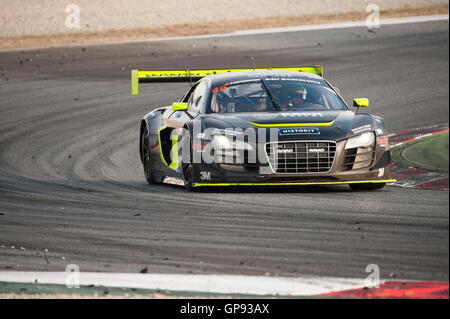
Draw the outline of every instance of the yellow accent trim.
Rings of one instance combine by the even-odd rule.
[[[166,161],[164,157],[162,148],[160,132],[167,127],[165,127],[165,126],[161,128],[158,131],[158,138],[159,142],[160,154],[161,159],[166,166],[169,166]]]
[[[264,127],[268,128],[273,127],[325,127],[330,126],[336,121],[334,120],[330,122],[318,123],[289,123],[269,124],[262,124],[251,122],[249,122],[249,123],[258,127]]]
[[[278,182],[270,183],[208,183],[196,183],[193,185],[194,187],[211,186],[277,186],[300,185],[306,186],[311,185],[338,185],[347,184],[370,183],[392,183],[398,181],[394,179],[389,180],[383,180],[361,181],[350,181],[344,182],[346,181],[338,182],[317,182],[303,183],[299,182],[287,183],[276,183]]]
[[[188,104],[186,103],[173,103],[172,106],[172,110],[174,111],[178,111],[187,110],[188,106]]]
[[[353,100],[354,102],[353,106],[358,107],[356,106],[363,107],[368,107],[369,105],[369,99],[367,98],[356,98]]]
[[[168,168],[170,168],[174,170],[177,170],[179,164],[178,161],[178,140],[176,139],[172,139],[172,149],[171,148],[172,156],[172,161]],[[172,136],[170,137],[172,138]]]
[[[158,130],[158,136],[160,151],[160,156],[163,163],[170,168],[174,170],[178,168],[179,163],[178,162],[178,141],[175,139],[172,140],[172,146],[171,150],[172,156],[172,160],[170,165],[168,165],[164,157],[163,152],[161,146],[161,139],[160,132],[168,127],[164,126]]]
[[[131,79],[132,91],[132,95],[138,95],[139,93],[139,85],[138,74],[138,70],[131,70]]]

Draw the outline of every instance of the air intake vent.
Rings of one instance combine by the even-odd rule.
[[[375,148],[371,146],[372,147],[362,147],[349,149],[345,150],[340,168],[343,171],[362,168],[368,167],[372,164],[375,154]]]

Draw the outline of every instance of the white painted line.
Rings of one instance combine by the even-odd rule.
[[[103,45],[109,45],[133,43],[155,42],[166,41],[174,41],[194,39],[220,38],[225,37],[247,36],[261,34],[270,34],[290,32],[310,31],[332,29],[338,29],[360,27],[366,27],[365,21],[353,21],[351,22],[346,22],[327,24],[320,24],[297,26],[274,28],[256,29],[235,31],[230,33],[216,34],[212,34],[189,36],[170,37],[162,38],[153,38],[134,40],[130,40],[116,41],[104,43],[98,42],[100,43],[77,44],[62,46],[67,48],[74,47],[78,47],[82,46],[87,47]],[[380,26],[400,24],[415,23],[449,20],[449,14],[440,14],[438,15],[431,15],[384,19],[380,19]],[[46,47],[20,48],[8,49],[0,49],[0,52],[15,51],[23,51],[41,49],[52,48],[48,46]]]
[[[414,130],[419,130],[435,128],[440,127],[444,127],[448,128],[449,124],[447,121],[446,123],[436,124],[414,129],[410,129],[411,131]],[[389,137],[396,136],[400,135],[399,132],[395,132],[387,135]]]
[[[346,22],[327,24],[321,24],[275,28],[255,29],[235,31],[230,33],[218,34],[211,34],[191,36],[170,37],[164,38],[153,38],[140,40],[124,41],[117,42],[114,44],[125,43],[159,42],[162,41],[172,41],[192,39],[197,39],[218,38],[225,37],[246,36],[260,34],[269,34],[291,32],[311,31],[333,29],[337,29],[359,27],[366,27],[365,21],[355,21],[351,22]],[[449,20],[449,15],[441,14],[443,15],[435,15],[421,16],[397,18],[385,19],[380,19],[380,27],[384,25],[389,25],[409,23],[416,23]]]
[[[298,32],[303,31],[312,31],[316,30],[337,29],[345,28],[362,27],[366,27],[365,21],[353,21],[351,22],[346,22],[327,24],[308,25],[276,28],[260,29],[237,31],[228,34],[228,36],[245,35],[265,34],[270,33]],[[427,16],[406,17],[400,18],[380,19],[380,27],[386,25],[390,25],[410,23],[430,22],[433,21],[449,20],[449,15],[431,15]]]
[[[426,134],[424,134],[419,136],[415,138],[416,140],[419,139],[430,136],[434,135],[430,133]]]
[[[96,286],[143,289],[211,293],[236,294],[293,296],[309,296],[351,289],[364,288],[366,279],[339,278],[329,277],[297,277],[293,278],[285,277],[253,276],[229,275],[188,275],[166,274],[141,274],[119,273],[99,273],[79,272],[80,286],[92,285]],[[74,273],[58,272],[25,272],[3,271],[0,275],[0,282],[33,283],[66,285],[66,279],[69,274],[73,276]]]
[[[416,182],[412,181],[400,181],[402,182],[391,183],[390,186],[395,186],[407,188],[412,188],[417,185],[420,185]]]
[[[261,34],[269,34],[291,32],[311,31],[332,29],[336,29],[360,27],[366,27],[366,21],[353,21],[351,22],[346,22],[327,24],[315,24],[311,25],[295,26],[275,28],[255,29],[234,31],[230,33],[218,34],[211,34],[191,36],[170,37],[164,38],[153,38],[140,40],[124,41],[116,42],[119,43],[137,43],[148,42],[171,41],[194,39],[200,39],[215,38],[228,37],[245,36]],[[436,21],[449,20],[449,15],[442,14],[438,15],[419,16],[398,18],[380,19],[380,27],[384,25],[390,25],[412,23],[431,22]]]

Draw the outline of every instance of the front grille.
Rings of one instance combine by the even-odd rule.
[[[286,142],[270,143],[266,144],[266,152],[271,167],[274,173],[303,173],[307,174],[312,173],[325,173],[331,170],[334,160],[336,152],[336,143],[331,141],[297,141],[293,142]]]

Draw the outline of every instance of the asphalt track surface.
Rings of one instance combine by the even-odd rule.
[[[138,272],[144,268],[150,273],[199,273],[295,276],[310,275],[366,278],[365,265],[378,264],[383,279],[395,274],[396,278],[424,280],[449,280],[449,192],[389,187],[374,192],[352,192],[346,187],[244,188],[216,189],[190,193],[180,187],[164,185],[149,185],[145,182],[138,155],[138,133],[140,117],[157,106],[168,105],[187,90],[186,84],[163,84],[141,85],[141,95],[132,98],[130,91],[130,69],[249,67],[249,56],[255,57],[257,66],[275,66],[324,64],[326,78],[339,88],[348,102],[353,97],[370,97],[370,112],[385,117],[390,132],[448,122],[449,108],[449,21],[385,26],[370,33],[366,28],[356,28],[200,39],[8,52],[0,52],[0,246],[0,270],[64,271],[66,264],[78,264],[81,271]]]

